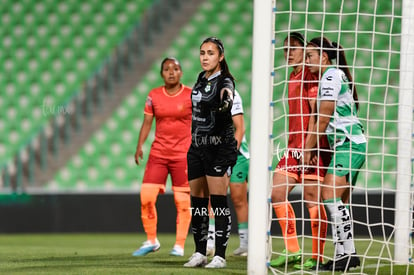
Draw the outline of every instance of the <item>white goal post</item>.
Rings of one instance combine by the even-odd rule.
[[[367,161],[362,171],[363,183],[355,190],[368,196],[370,191],[381,193],[381,199],[386,192],[394,194],[395,204],[394,209],[387,209],[394,213],[394,224],[386,224],[393,227],[391,236],[388,240],[392,243],[393,253],[387,260],[392,264],[411,265],[413,218],[413,137],[414,77],[414,2],[409,0],[367,1],[372,7],[372,14],[366,14],[358,8],[365,1],[349,1],[341,0],[340,8],[335,14],[324,12],[329,0],[320,1],[321,11],[308,11],[315,1],[305,0],[298,1],[254,0],[253,20],[253,40],[250,147],[251,155],[249,178],[249,241],[248,274],[269,274],[269,261],[272,256],[272,244],[271,227],[273,211],[270,200],[274,156],[273,145],[275,119],[274,100],[275,82],[281,83],[277,89],[287,84],[288,79],[287,68],[274,65],[275,51],[282,51],[284,38],[289,31],[298,31],[303,33],[308,41],[316,34],[325,35],[336,41],[341,35],[354,40],[352,46],[343,44],[351,71],[354,75],[366,70],[368,77],[355,83],[368,92],[360,94],[360,100],[369,110],[363,111],[362,122],[367,131],[368,144],[379,144],[378,153],[367,153]],[[353,16],[357,17],[354,30],[342,29],[342,19]],[[332,24],[338,24],[336,32],[323,30],[333,15],[340,19]],[[372,41],[363,46],[357,44],[361,41],[359,32],[370,35]],[[358,4],[356,13],[342,13],[350,2]],[[390,14],[375,14],[386,1],[390,6]],[[303,24],[298,27],[293,6],[302,8],[296,13],[305,18]],[[316,29],[311,23],[313,17],[321,18],[322,29]],[[385,90],[383,102],[375,101],[378,88]],[[384,45],[386,50],[382,50],[376,43],[382,43],[378,38],[385,36],[390,45]],[[373,20],[373,26],[363,26],[364,22],[357,21],[365,16]],[[400,57],[397,70],[389,64],[396,54]],[[389,57],[383,63],[377,64],[376,57],[384,53]],[[370,57],[371,64],[363,64],[360,53]],[[277,114],[285,117],[276,123],[287,120],[287,107]],[[397,151],[389,153],[388,144],[395,141]],[[389,79],[396,74],[398,83],[386,80],[382,82],[383,74]],[[390,124],[395,125],[395,136],[388,134]],[[396,118],[388,118],[388,114],[395,106]],[[383,31],[382,24],[391,24],[389,33]],[[279,32],[275,29],[276,24],[288,29]],[[277,10],[281,1],[287,8],[282,11]],[[370,186],[372,179],[378,180],[377,186]],[[384,113],[382,120],[377,119],[376,113]],[[401,15],[394,15],[397,8],[401,9]],[[282,79],[275,80],[279,69]],[[330,242],[328,233],[326,245],[333,246]],[[389,178],[394,178],[396,182],[389,183]],[[401,23],[401,30],[394,26]],[[390,171],[389,165],[396,169]],[[371,167],[380,167],[371,171]],[[376,136],[379,131],[383,136]],[[366,31],[370,27],[373,31]]]
[[[414,68],[414,2],[409,0],[404,0],[402,10],[402,22],[400,60],[400,86],[399,95],[398,126],[398,161],[397,165],[398,169],[397,179],[396,208],[395,225],[396,229],[395,236],[395,262],[403,264],[407,264],[411,253],[409,245],[412,226],[412,221],[413,205],[411,205],[411,184],[412,178],[411,164],[412,154],[413,118]]]
[[[268,240],[267,231],[269,220],[269,204],[267,200],[270,188],[268,184],[271,179],[270,176],[269,166],[271,163],[271,151],[269,134],[271,133],[271,120],[272,79],[271,74],[273,70],[273,47],[272,43],[273,37],[273,1],[269,1],[255,0],[253,10],[253,48],[252,71],[251,114],[251,139],[250,149],[252,153],[250,158],[249,181],[249,240],[248,249],[249,253],[248,258],[248,274],[267,274]]]

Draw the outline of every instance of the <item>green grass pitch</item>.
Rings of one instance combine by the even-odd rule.
[[[131,274],[218,274],[217,271],[200,268],[184,268],[183,265],[194,250],[192,235],[187,238],[184,257],[168,256],[176,237],[172,234],[159,234],[161,249],[157,252],[151,253],[144,257],[132,257],[131,253],[146,239],[143,234],[122,233],[114,234],[95,234],[0,234],[0,274]],[[414,274],[414,266],[396,266],[390,267],[388,263],[383,263],[374,258],[370,258],[365,260],[363,270],[359,269],[352,270],[354,273],[375,274]],[[232,234],[227,251],[227,268],[220,270],[219,274],[247,274],[247,258],[232,256],[232,251],[238,247],[238,238],[237,234]],[[368,256],[378,254],[382,246],[378,243],[371,244],[357,241],[357,249],[360,254],[363,250]],[[273,241],[273,249],[281,252],[283,243],[278,239]],[[305,253],[310,251],[310,241],[305,239],[303,245]],[[332,244],[328,242],[326,246],[326,253],[332,253]],[[290,266],[287,270],[281,269],[280,273],[294,271]],[[377,269],[378,262],[382,266]]]

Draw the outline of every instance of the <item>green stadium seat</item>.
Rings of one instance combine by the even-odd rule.
[[[0,30],[0,45],[3,49],[0,53],[0,76],[6,75],[12,77],[7,83],[1,80],[0,86],[6,88],[7,96],[11,98],[28,92],[32,95],[27,103],[27,97],[17,102],[11,101],[19,107],[17,113],[23,112],[22,105],[35,106],[46,97],[56,106],[60,105],[78,90],[82,82],[94,73],[110,54],[113,49],[129,31],[142,14],[143,8],[151,5],[152,1],[148,0],[140,1],[126,1],[108,2],[104,4],[100,1],[85,1],[71,0],[61,2],[50,0],[33,1],[29,0],[16,1],[6,0],[1,3],[0,15],[2,26]],[[26,124],[40,127],[48,121],[49,115],[45,116],[39,115],[39,107],[31,111],[37,114],[28,120]],[[104,30],[109,30],[112,36],[108,36]],[[72,55],[64,50],[75,52]],[[99,29],[101,36],[96,36]],[[66,55],[66,60],[62,59]]]
[[[137,188],[142,180],[144,165],[136,166],[133,157],[139,131],[142,121],[145,98],[152,87],[162,85],[162,80],[159,75],[159,64],[161,60],[157,60],[143,80],[134,91],[114,113],[104,126],[96,133],[87,146],[94,145],[97,152],[94,156],[85,156],[85,146],[78,155],[80,160],[93,159],[95,167],[99,170],[99,174],[104,176],[99,179],[101,189],[108,189],[115,190]],[[207,12],[205,17],[201,11],[195,16],[199,22],[193,26],[184,28],[181,34],[163,56],[173,55],[181,60],[184,72],[183,82],[190,86],[194,84],[195,78],[200,69],[197,59],[189,57],[188,52],[193,52],[197,57],[199,44],[204,37],[204,27],[209,18],[208,11],[214,12],[214,8],[207,3],[200,8]],[[251,15],[247,16],[244,14],[252,12],[250,4],[243,5],[225,4],[219,4],[225,9],[235,10],[236,15],[221,14],[222,24],[242,24],[236,27],[236,31],[230,27],[221,29],[217,24],[217,36],[221,37],[224,41],[229,40],[228,47],[232,47],[241,41],[245,43],[246,39],[241,37],[247,33],[251,33],[251,24],[247,24],[249,31],[244,31],[243,22],[236,22],[239,16],[244,16],[252,19]],[[237,75],[242,75],[241,79],[245,79],[245,70],[250,70],[251,51],[249,45],[242,52],[242,56],[237,56],[240,61],[232,61],[232,70]],[[101,41],[102,45],[114,46],[113,37],[118,36],[115,28],[113,36],[108,36],[105,30],[97,29],[97,37],[106,37],[106,41]],[[98,184],[97,180],[89,181],[86,171],[78,171],[78,180],[88,186]],[[100,22],[104,21],[113,24],[116,20],[125,20],[121,17],[112,15],[104,18],[94,16],[91,21]],[[149,139],[144,146],[144,154],[148,154],[150,150],[151,140]],[[139,4],[127,3],[123,5],[135,6],[127,10],[142,9]],[[103,5],[101,9],[107,12],[115,8],[111,5]],[[245,83],[245,88],[251,85]],[[130,19],[132,23],[136,19]],[[123,25],[118,22],[117,26]],[[243,92],[248,94],[249,90]],[[251,44],[251,39],[247,42]],[[235,41],[233,46],[231,41]],[[98,55],[97,51],[93,55]],[[87,162],[83,165],[88,166]]]
[[[60,172],[56,175],[55,182],[58,183],[59,190],[72,189],[75,187],[76,178],[74,172],[75,171],[74,169],[70,169],[70,166],[67,166],[60,170]]]

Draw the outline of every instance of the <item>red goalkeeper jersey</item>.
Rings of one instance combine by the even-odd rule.
[[[191,143],[191,132],[192,110],[191,94],[192,89],[182,84],[182,87],[180,91],[174,95],[169,95],[163,86],[152,89],[149,94],[146,101],[144,112],[147,115],[151,115],[155,117],[156,123],[155,138],[152,144],[150,155],[170,159],[186,158],[188,149]]]
[[[310,111],[309,99],[316,99],[318,92],[318,77],[312,74],[306,66],[298,73],[291,72],[289,80],[288,91],[289,119],[289,133],[288,148],[303,148],[304,146],[309,120],[311,115]]]

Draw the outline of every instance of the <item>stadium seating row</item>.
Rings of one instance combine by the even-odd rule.
[[[1,22],[5,27],[0,29],[0,43],[4,51],[0,51],[0,88],[6,93],[0,100],[0,128],[8,135],[1,135],[0,146],[0,165],[12,157],[44,124],[69,97],[73,96],[80,84],[90,77],[109,55],[114,46],[121,42],[125,33],[136,23],[140,15],[153,1],[148,0],[130,1],[117,0],[109,2],[72,0],[61,2],[50,0],[34,1],[24,0],[20,1],[3,1]],[[143,173],[143,165],[137,168],[133,159],[145,98],[150,89],[162,84],[159,74],[159,63],[164,56],[175,56],[181,61],[184,73],[183,82],[191,87],[200,69],[198,55],[200,42],[208,36],[215,35],[223,40],[226,48],[226,58],[237,81],[237,88],[243,97],[246,116],[250,115],[251,60],[253,6],[249,1],[228,1],[212,0],[204,2],[170,47],[154,64],[132,93],[93,137],[44,188],[51,190],[74,191],[115,190],[119,191],[138,190]],[[356,63],[353,69],[361,102],[360,116],[365,126],[369,140],[367,168],[374,171],[395,171],[396,145],[383,138],[385,132],[390,139],[397,133],[397,94],[398,76],[395,71],[399,66],[399,37],[388,34],[400,30],[400,19],[391,12],[401,10],[400,3],[392,1],[381,1],[375,9],[384,16],[379,17],[365,16],[364,11],[373,11],[368,2],[361,3],[359,14],[355,13],[354,2],[346,2],[343,7],[342,30],[339,37],[335,24],[321,23],[322,11],[339,10],[339,4],[331,1],[324,6],[317,2],[311,8],[314,13],[306,19],[302,14],[293,15],[289,21],[290,10],[304,10],[300,2],[288,2],[278,1],[277,11],[287,11],[278,14],[275,26],[275,69],[284,66],[283,52],[280,47],[288,29],[308,30],[308,37],[321,35],[320,29],[333,40],[339,41],[347,50],[348,59]],[[391,188],[395,181],[395,173],[366,173],[359,182],[369,182],[374,188],[385,181]],[[286,73],[277,73],[273,83],[282,83],[286,78]],[[275,126],[275,137],[285,131],[285,124]],[[325,22],[337,22],[338,18],[326,14]],[[274,98],[279,99],[283,92],[276,85]],[[372,111],[379,104],[391,104],[381,110]],[[274,109],[275,115],[283,115],[284,107]],[[356,21],[361,32],[357,36],[353,33]],[[145,145],[146,154],[150,149],[151,135]],[[378,148],[390,156],[384,158],[378,152]],[[249,120],[246,133],[250,133]]]
[[[53,188],[67,188],[77,190],[99,189],[99,180],[105,190],[128,188],[138,189],[143,172],[142,168],[136,168],[132,158],[142,116],[142,110],[146,93],[153,87],[161,85],[159,74],[159,60],[157,60],[142,82],[137,87],[134,92],[117,111],[111,119],[80,152],[63,171],[59,172],[49,186]],[[398,81],[398,76],[389,73],[383,68],[398,69],[398,57],[383,51],[385,46],[396,50],[400,41],[388,35],[383,35],[378,32],[389,33],[389,20],[395,20],[392,31],[398,31],[399,25],[398,20],[390,17],[376,18],[376,29],[372,29],[374,18],[360,17],[360,29],[366,29],[367,33],[358,35],[358,48],[353,52],[348,50],[347,55],[353,55],[357,65],[354,72],[362,104],[365,108],[361,108],[361,117],[366,126],[370,144],[368,151],[367,169],[378,171],[385,169],[395,172],[395,159],[391,156],[396,153],[396,147],[382,138],[385,130],[391,138],[396,131],[396,124],[393,120],[397,113],[396,106],[388,106],[386,112],[373,112],[366,109],[374,107],[374,103],[382,103],[385,84],[395,85]],[[252,3],[237,3],[226,1],[210,1],[203,4],[164,55],[176,56],[181,61],[184,72],[183,82],[191,86],[199,70],[198,53],[200,42],[206,37],[213,34],[223,39],[226,49],[226,57],[237,80],[237,89],[242,93],[247,116],[249,116],[250,108],[252,21]],[[368,182],[372,188],[376,188],[382,181],[392,186],[396,174],[378,173],[366,174],[360,182]],[[355,47],[355,37],[343,32],[341,43],[348,47]],[[356,16],[351,14],[343,21],[344,30],[350,29],[354,26]],[[304,16],[295,18],[291,28],[304,28]],[[308,23],[311,29],[318,27],[318,17],[312,17]],[[287,35],[282,23],[276,27],[276,34]],[[391,155],[387,159],[375,153],[379,148]],[[275,125],[275,133],[284,131],[285,125]],[[390,5],[376,8],[384,10],[383,14],[389,14]],[[277,57],[275,67],[283,64],[283,57]],[[90,173],[99,175],[89,182]],[[397,97],[388,96],[393,101],[388,103],[392,104],[397,101]],[[118,132],[118,136],[108,137],[114,130]],[[72,175],[69,180],[63,178],[64,173]],[[85,168],[81,169],[74,163],[82,163]],[[355,7],[351,4],[347,4],[350,11]],[[361,10],[372,8],[365,4]],[[144,151],[149,152],[148,141]],[[316,5],[315,10],[321,10],[320,6]],[[287,6],[278,9],[290,10]],[[332,3],[330,9],[337,8]],[[279,22],[289,22],[281,18]],[[329,25],[325,26],[329,31]],[[395,92],[390,89],[391,94]],[[92,150],[94,155],[90,156]]]
[[[99,1],[89,1],[85,2],[74,0],[61,2],[57,1],[43,0],[39,1],[2,1],[0,39],[1,48],[0,55],[0,90],[4,92],[0,101],[0,126],[8,134],[0,136],[0,144],[6,144],[0,150],[0,166],[7,164],[19,151],[23,147],[41,131],[50,118],[58,114],[57,109],[62,108],[67,102],[80,88],[82,83],[93,75],[130,30],[137,23],[144,10],[152,4],[152,0],[112,1],[103,3]]]
[[[175,56],[181,61],[184,73],[182,80],[187,86],[192,86],[200,70],[198,55],[201,41],[212,34],[222,39],[225,45],[226,55],[231,70],[237,79],[237,88],[244,96],[244,106],[250,106],[250,90],[252,13],[252,3],[246,2],[241,5],[226,1],[214,1],[205,2],[176,39],[169,49],[154,63],[142,82],[138,84],[134,91],[115,112],[111,118],[76,155],[63,170],[59,171],[53,180],[47,185],[48,189],[87,191],[101,190],[110,191],[115,190],[120,191],[139,190],[144,170],[144,165],[137,167],[133,158],[135,151],[137,139],[143,116],[143,109],[146,96],[151,88],[162,85],[162,80],[159,75],[159,64],[164,56]],[[212,24],[216,11],[221,11],[217,17],[230,25],[234,24],[239,30],[236,34],[230,27],[222,28],[217,25],[207,33],[205,26]],[[144,152],[148,155],[152,138],[151,134],[144,146]],[[248,20],[240,21],[241,17]],[[241,41],[237,45],[236,40]]]

